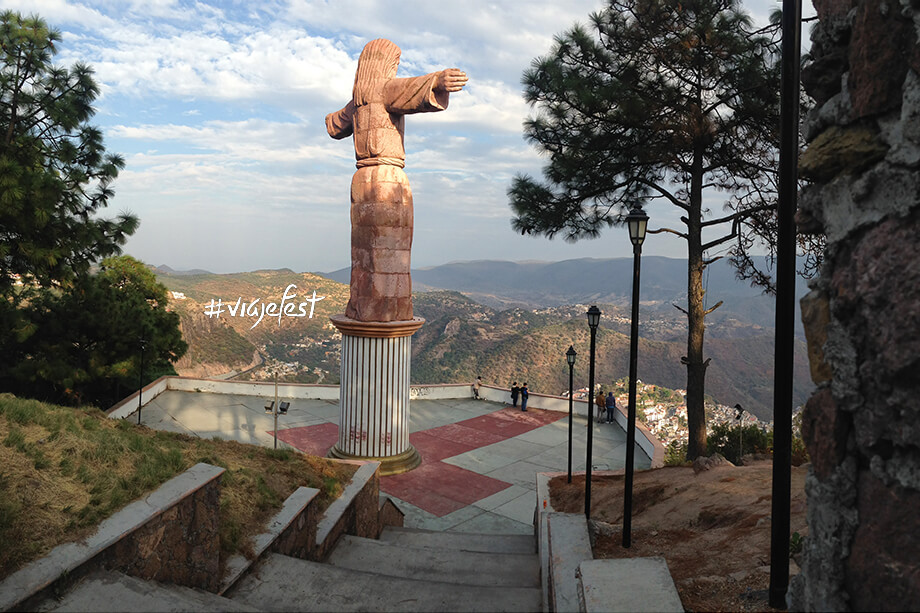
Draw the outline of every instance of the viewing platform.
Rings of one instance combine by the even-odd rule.
[[[486,385],[481,388],[482,401],[473,398],[469,384],[411,386],[410,441],[421,453],[422,465],[407,473],[380,477],[381,492],[393,500],[405,514],[405,527],[472,533],[533,534],[537,473],[567,471],[568,462],[568,399],[536,393],[530,395],[527,412],[511,407],[509,390]],[[203,438],[215,437],[270,447],[274,445],[274,416],[265,412],[265,401],[274,399],[274,384],[165,376],[144,388],[140,422],[154,429],[180,432]],[[326,456],[338,437],[339,386],[278,383],[279,400],[291,403],[286,415],[278,415],[278,445],[295,448],[314,455]],[[626,454],[625,416],[619,412],[617,424],[593,424],[593,472],[623,470]],[[585,471],[587,402],[575,400],[572,433],[572,471]],[[663,464],[664,448],[641,424],[637,424],[635,468],[640,470]],[[110,417],[137,419],[138,401],[136,393],[109,411]]]

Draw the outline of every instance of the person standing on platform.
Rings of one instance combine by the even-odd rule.
[[[599,423],[604,423],[604,415],[606,408],[606,402],[605,397],[602,390],[599,390],[597,395],[595,399],[596,409],[596,421]]]
[[[481,376],[478,376],[476,380],[472,385],[472,389],[475,399],[479,400],[481,399],[480,394],[480,390],[482,383]]]
[[[525,381],[520,391],[521,397],[521,405],[522,411],[526,412],[527,411],[526,407],[529,396],[528,385]]]
[[[511,387],[511,396],[513,407],[517,409],[518,398],[520,394],[521,390],[516,381],[514,381]]]
[[[614,411],[617,409],[616,400],[611,390],[606,397],[606,417],[607,423],[614,424]]]

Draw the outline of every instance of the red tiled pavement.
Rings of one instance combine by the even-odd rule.
[[[532,409],[526,412],[507,407],[493,413],[410,434],[410,441],[420,453],[423,463],[412,472],[380,478],[382,490],[434,515],[440,517],[505,489],[512,485],[441,461],[468,451],[499,442],[561,419],[564,413]],[[310,454],[323,456],[338,441],[338,427],[334,422],[279,431],[278,438],[300,450]]]
[[[410,434],[410,441],[421,454],[423,463],[434,462],[438,462],[444,459],[455,456],[475,448],[467,443],[462,443],[449,440],[432,433],[434,431],[423,431]]]
[[[381,478],[381,489],[439,517],[457,510],[505,489],[511,484],[442,462],[435,462],[422,465],[410,472]]]
[[[425,431],[425,432],[433,437],[468,447],[466,451],[500,442],[510,437],[489,431],[481,428],[472,428],[465,425],[465,421],[438,427]],[[410,434],[410,442],[414,442]]]
[[[325,423],[317,425],[293,428],[278,431],[278,438],[305,453],[322,457],[333,447],[338,440],[338,425],[334,423]],[[269,434],[274,433],[269,430]]]
[[[526,412],[510,408],[505,408],[496,412],[459,422],[466,427],[477,429],[498,434],[505,438],[510,438],[556,421],[565,415],[561,413],[532,409]]]

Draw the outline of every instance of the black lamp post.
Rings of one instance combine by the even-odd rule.
[[[572,438],[573,416],[573,369],[577,353],[571,344],[566,353],[566,358],[569,368],[569,425],[568,448],[568,478],[567,483],[571,483],[572,479]]]
[[[140,361],[139,384],[138,399],[139,397],[138,412],[138,425],[141,425],[142,394],[144,375],[144,352],[147,341],[144,339],[140,339]]]
[[[743,421],[742,421],[744,410],[740,404],[737,404],[733,407],[738,411],[735,418],[739,423],[739,466],[742,462],[743,454]]]
[[[595,348],[596,332],[600,321],[601,313],[597,306],[591,306],[586,313],[590,330],[589,388],[587,408],[587,440],[586,463],[585,496],[585,511],[586,519],[590,519],[591,478],[592,470],[592,453],[593,431],[594,380],[595,368]]]
[[[631,546],[631,518],[634,460],[636,408],[638,328],[641,247],[646,235],[648,216],[638,207],[634,207],[626,218],[634,256],[630,353],[629,384],[625,478],[623,533],[622,544],[625,549]]]

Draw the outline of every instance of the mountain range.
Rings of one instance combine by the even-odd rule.
[[[584,258],[553,262],[520,262],[485,260],[458,262],[412,270],[413,291],[451,290],[460,292],[478,303],[497,309],[517,308],[534,309],[577,304],[600,304],[629,305],[631,300],[633,267],[633,258]],[[727,259],[720,259],[708,266],[703,279],[708,305],[723,301],[723,313],[741,314],[744,321],[767,328],[775,326],[773,297],[736,278],[735,271]],[[686,306],[687,284],[687,260],[646,255],[640,261],[640,305],[657,312],[671,310],[678,312],[672,305]],[[350,267],[318,274],[345,284],[350,283]],[[796,278],[796,293],[799,298],[808,291],[804,279]],[[796,301],[797,336],[804,338]],[[718,308],[706,323],[724,318]],[[761,265],[766,269],[768,265],[764,258]]]
[[[563,355],[571,344],[579,354],[575,369],[577,388],[587,385],[588,331],[585,315],[588,304],[597,304],[603,313],[597,337],[596,381],[609,384],[628,375],[632,258],[602,260],[590,259],[551,263],[529,262],[460,262],[413,271],[415,313],[427,322],[413,337],[412,384],[468,382],[481,374],[485,382],[507,387],[515,380],[528,382],[532,391],[559,394],[568,387],[568,368]],[[162,266],[154,271],[167,288],[185,296],[169,303],[180,315],[184,336],[191,349],[176,368],[183,375],[211,375],[254,368],[263,358],[286,363],[286,381],[337,383],[339,344],[327,317],[343,312],[348,296],[348,268],[328,274],[267,270],[222,275],[199,271],[177,272]],[[772,417],[773,299],[735,280],[729,267],[714,263],[706,279],[711,303],[722,299],[723,305],[707,317],[705,355],[713,360],[707,372],[706,389],[712,400],[731,406],[738,403],[765,421]],[[686,316],[672,305],[685,303],[686,263],[678,259],[643,257],[638,370],[642,381],[678,390],[686,386],[686,370],[680,360],[686,349]],[[293,283],[297,303],[316,290],[315,317],[262,319],[213,313],[212,299],[226,303],[277,302]],[[801,405],[811,390],[804,340],[795,339],[794,402]]]

